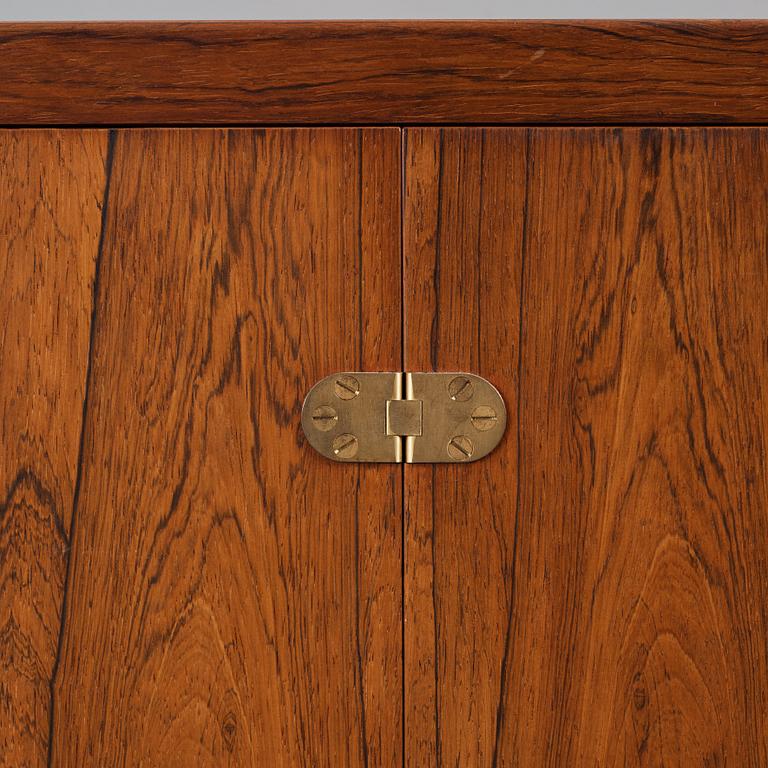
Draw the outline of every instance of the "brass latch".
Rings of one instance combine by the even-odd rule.
[[[466,373],[343,372],[323,378],[309,391],[302,409],[302,427],[311,445],[324,456],[337,461],[426,463],[437,462],[472,462],[490,453],[500,441],[506,426],[506,410],[502,397],[493,385],[481,377]]]

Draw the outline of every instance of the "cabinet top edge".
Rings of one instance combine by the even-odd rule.
[[[0,91],[0,125],[431,125],[464,124],[514,125],[705,124],[768,124],[768,21],[421,21],[0,23],[0,55],[4,79]]]

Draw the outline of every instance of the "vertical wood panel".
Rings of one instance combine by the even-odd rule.
[[[393,466],[338,465],[322,459],[304,442],[299,420],[302,399],[315,380],[336,370],[400,367],[399,130],[144,130],[118,133],[95,327],[90,406],[86,417],[81,500],[77,507],[69,602],[55,703],[54,760],[55,765],[257,766],[396,765],[401,759],[401,578],[400,469]]]
[[[765,765],[768,760],[768,487],[766,480],[768,324],[764,301],[768,288],[768,136],[763,129],[487,129],[409,130],[406,157],[405,261],[406,367],[474,370],[497,383],[511,411],[507,436],[490,459],[467,467],[406,468],[406,743],[410,765],[539,766]]]
[[[405,145],[406,181],[404,227],[405,313],[405,364],[407,370],[477,371],[499,385],[508,407],[508,427],[503,449],[473,465],[406,466],[405,643],[407,765],[476,764],[493,735],[494,720],[487,717],[497,696],[514,547],[514,487],[496,480],[514,476],[518,322],[499,322],[516,315],[520,265],[516,258],[487,258],[484,254],[519,251],[521,236],[508,212],[521,210],[525,191],[524,157],[516,152],[518,132],[408,130]]]
[[[79,452],[92,306],[92,291],[99,238],[105,175],[107,133],[102,131],[0,131],[0,444],[0,766],[45,766],[48,752],[51,681],[56,659]]]

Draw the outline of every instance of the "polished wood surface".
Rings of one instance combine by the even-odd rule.
[[[768,499],[766,444],[768,417],[768,132],[763,129],[414,129],[406,132],[404,240],[405,364],[408,369],[473,370],[498,385],[510,410],[507,435],[497,452],[474,466],[406,466],[405,617],[406,764],[413,766],[765,766],[768,762]]]
[[[79,459],[94,281],[105,182],[106,132],[25,131],[0,131],[0,178],[3,182],[0,209],[0,767],[45,766],[48,752],[51,684],[57,652],[73,507],[80,475]]]
[[[563,22],[457,21],[323,22],[151,22],[78,24],[0,24],[0,124],[247,124],[560,123],[754,123],[768,120],[768,21],[617,21]]]
[[[401,763],[401,473],[397,466],[336,465],[324,460],[306,445],[299,424],[302,399],[315,380],[338,369],[397,369],[400,359],[400,267],[400,134],[397,129],[321,130],[142,130],[113,132],[83,440],[81,485],[74,511],[68,589],[52,722],[51,766],[395,766]],[[80,410],[66,414],[77,428]]]
[[[395,128],[51,130],[0,131],[0,174],[7,187],[0,209],[0,767],[11,766],[478,766],[766,766],[768,757],[768,491],[766,456],[768,357],[768,132],[759,128],[419,128]],[[399,370],[472,370],[500,387],[510,422],[501,447],[477,465],[399,466],[331,464],[312,451],[299,429],[300,403],[313,382],[336,370]]]

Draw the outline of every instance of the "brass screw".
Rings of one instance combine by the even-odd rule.
[[[474,445],[471,439],[463,435],[459,435],[452,437],[447,446],[447,452],[450,457],[457,461],[466,461],[471,457],[474,451]]]
[[[471,381],[467,378],[463,376],[459,376],[454,378],[449,382],[448,391],[451,398],[456,401],[467,401],[473,396],[473,386]]]
[[[333,452],[338,457],[344,459],[352,458],[357,454],[358,448],[358,441],[357,437],[351,434],[343,434],[334,438],[332,445]]]
[[[325,432],[333,428],[338,420],[337,412],[331,406],[325,405],[321,405],[314,410],[312,417],[314,426],[319,430]]]
[[[337,378],[334,388],[336,396],[343,400],[350,400],[356,397],[360,391],[360,386],[358,381],[355,377],[348,375],[344,375]]]
[[[474,427],[480,431],[485,431],[489,430],[495,426],[498,420],[495,410],[489,406],[482,405],[475,408],[471,415],[471,421]]]

